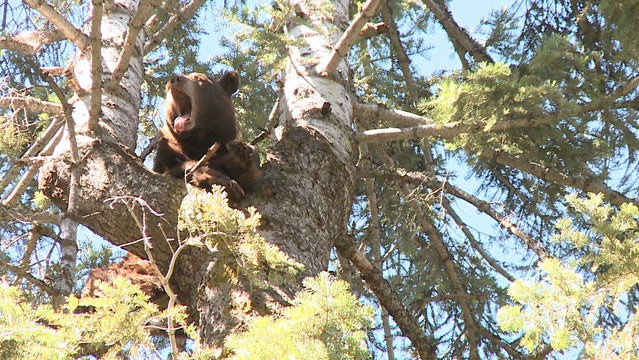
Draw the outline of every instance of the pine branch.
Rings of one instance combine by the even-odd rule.
[[[433,339],[426,336],[423,331],[416,318],[410,314],[401,301],[399,295],[392,288],[379,269],[375,267],[366,259],[365,255],[358,250],[355,241],[351,238],[344,236],[336,240],[335,246],[341,256],[350,260],[357,268],[368,286],[375,295],[385,309],[392,315],[395,322],[401,330],[403,335],[409,338],[417,351],[421,359],[431,359],[435,358],[436,348]]]
[[[359,38],[360,32],[369,19],[375,15],[378,6],[383,0],[368,0],[361,8],[359,13],[351,23],[337,43],[333,48],[329,56],[321,63],[317,66],[317,73],[321,76],[327,76],[334,73],[340,61],[347,56],[356,40]]]
[[[35,10],[39,12],[53,24],[63,34],[65,38],[72,42],[81,50],[86,49],[90,44],[88,37],[84,34],[49,4],[41,0],[24,0],[25,3]]]
[[[399,181],[420,186],[426,186],[435,189],[441,189],[442,192],[448,193],[472,205],[479,211],[491,217],[501,226],[515,236],[522,240],[526,246],[540,258],[544,258],[548,255],[546,251],[538,246],[532,237],[508,219],[506,215],[500,213],[493,208],[491,204],[472,195],[447,182],[442,182],[437,179],[419,172],[409,172],[403,169],[396,169],[388,171],[383,171],[370,168],[359,168],[359,175],[366,178],[372,178],[385,179]]]
[[[468,53],[472,56],[479,62],[484,62],[493,63],[494,61],[486,52],[484,47],[471,37],[466,30],[459,26],[446,6],[443,2],[438,3],[434,0],[424,0],[427,6],[440,23],[452,41],[458,43],[463,48],[464,52]]]
[[[0,49],[4,49],[18,52],[27,55],[34,54],[40,51],[43,45],[61,41],[65,39],[64,35],[59,30],[54,30],[50,31],[32,31],[24,32],[8,38],[0,38]]]
[[[103,10],[103,0],[92,0],[91,35],[90,34],[91,50],[91,77],[92,81],[91,90],[91,97],[89,113],[88,127],[92,132],[96,133],[98,129],[99,118],[101,114],[102,90],[102,34],[101,30]]]
[[[517,279],[509,273],[494,259],[490,256],[476,239],[469,229],[467,224],[463,221],[452,207],[450,201],[446,197],[442,197],[442,205],[446,211],[448,216],[450,216],[465,236],[471,245],[491,267],[509,281],[513,282]]]
[[[181,21],[189,18],[204,4],[205,0],[192,0],[184,6],[180,11],[172,16],[156,33],[149,37],[144,47],[144,54],[147,54],[160,44],[163,39],[178,26]]]
[[[135,47],[139,33],[143,28],[146,22],[151,16],[155,8],[161,5],[159,1],[155,0],[141,0],[137,9],[131,20],[124,43],[124,45],[120,53],[118,60],[107,88],[112,89],[116,89],[129,66],[129,61]]]
[[[24,109],[28,113],[34,114],[47,113],[54,115],[58,115],[62,114],[62,105],[56,103],[44,101],[32,97],[24,96],[10,96],[8,97],[0,97],[0,108]]]
[[[498,151],[487,149],[480,154],[480,157],[493,161],[499,164],[515,168],[535,176],[545,181],[552,182],[561,185],[567,186],[587,192],[600,193],[604,194],[609,201],[616,205],[620,205],[624,203],[631,203],[639,205],[639,201],[629,198],[605,185],[603,181],[597,178],[595,174],[585,177],[568,175],[560,171],[524,160],[519,159],[502,151]]]
[[[38,172],[39,168],[36,166],[31,166],[23,175],[11,191],[6,191],[6,187],[18,176],[23,167],[17,162],[8,169],[0,185],[0,189],[4,192],[6,192],[6,196],[2,200],[2,204],[8,206],[15,206],[27,187],[30,185],[32,179]],[[39,156],[47,156],[52,155],[57,145],[62,138],[63,134],[62,124],[64,123],[64,118],[59,118],[53,121],[47,129],[25,154],[23,157],[29,157],[39,151]],[[39,150],[44,147],[41,151]]]
[[[408,104],[415,105],[416,87],[410,68],[410,60],[406,53],[405,49],[401,40],[399,31],[391,10],[390,3],[386,0],[381,6],[382,19],[389,28],[389,39],[397,57],[397,62],[402,72],[406,86],[406,101]]]

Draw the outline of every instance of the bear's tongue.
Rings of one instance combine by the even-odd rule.
[[[186,130],[187,124],[189,122],[191,118],[191,114],[185,114],[187,115],[182,115],[177,117],[174,121],[174,129],[178,132],[182,132]]]

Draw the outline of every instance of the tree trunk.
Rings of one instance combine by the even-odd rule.
[[[274,130],[266,159],[264,184],[259,194],[248,198],[245,203],[258,207],[263,219],[260,232],[265,239],[305,266],[302,276],[315,275],[327,268],[330,251],[336,239],[344,233],[352,203],[353,175],[352,96],[344,86],[348,81],[348,68],[342,64],[339,69],[340,79],[318,76],[314,68],[332,49],[325,35],[303,25],[293,17],[289,31],[291,37],[305,40],[303,47],[291,49],[291,61],[285,73],[283,95],[279,101],[279,124]],[[78,143],[81,173],[73,218],[107,240],[145,259],[144,243],[151,245],[154,259],[162,271],[166,269],[172,255],[169,245],[177,236],[177,213],[186,189],[182,181],[152,173],[131,153],[135,145],[142,73],[143,41],[137,41],[127,70],[120,85],[114,88],[103,86],[102,112],[97,133],[89,130],[89,112],[91,101],[90,51],[83,52],[75,63],[74,74],[82,90],[73,104],[73,119],[78,130]],[[181,302],[187,304],[191,318],[200,324],[202,342],[220,347],[226,335],[243,324],[251,311],[245,311],[247,302],[260,313],[270,312],[301,286],[301,282],[257,293],[242,281],[232,286],[219,275],[223,260],[214,258],[203,249],[192,247],[183,252],[171,279],[171,284],[178,293]],[[69,145],[57,149],[56,156],[41,169],[40,186],[63,210],[67,205],[72,164]],[[103,40],[102,78],[108,80],[122,47],[113,31],[127,27],[109,27],[115,20],[128,23],[135,6],[118,4],[104,10],[101,30],[110,37]],[[328,23],[346,24],[348,20],[348,1],[335,1],[333,19],[326,18],[325,5],[312,1],[298,4],[298,16],[309,16],[319,29],[328,29]]]

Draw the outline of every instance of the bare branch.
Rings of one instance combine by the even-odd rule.
[[[32,97],[24,96],[12,96],[8,97],[0,97],[0,108],[24,109],[29,113],[35,114],[46,113],[57,115],[62,114],[62,105],[56,103],[44,101]]]
[[[189,169],[187,171],[185,175],[187,177],[192,174],[205,163],[211,158],[215,155],[221,146],[219,142],[216,142],[208,149],[206,154],[200,159],[199,159],[195,165]]]
[[[60,41],[65,39],[65,36],[59,30],[54,30],[50,31],[29,31],[7,38],[0,38],[0,49],[4,49],[18,52],[26,55],[29,54],[34,54],[40,51],[43,45]]]
[[[72,42],[81,50],[86,49],[89,45],[89,38],[84,34],[49,4],[41,0],[24,0],[25,3],[35,10],[39,12],[51,22],[63,34],[65,38]]]
[[[118,60],[107,88],[114,89],[118,86],[124,74],[129,66],[129,61],[136,43],[139,34],[146,22],[152,14],[155,8],[160,5],[158,1],[154,0],[142,0],[138,5],[138,7],[129,25],[125,41]]]
[[[91,97],[89,113],[88,128],[95,133],[98,129],[99,118],[101,114],[102,92],[102,34],[101,30],[103,10],[103,0],[92,0],[91,35],[90,34],[91,50],[91,78],[92,82],[91,89]]]
[[[411,113],[406,111],[391,109],[381,105],[375,105],[360,103],[354,103],[353,108],[354,113],[358,118],[371,119],[377,119],[381,121],[387,121],[402,126],[413,126],[434,124],[434,120]]]
[[[463,48],[464,52],[468,53],[472,56],[479,62],[485,62],[494,63],[493,59],[486,53],[485,48],[470,36],[465,29],[459,26],[452,16],[452,15],[443,2],[437,2],[434,0],[423,0],[435,16],[447,33],[452,42],[456,42]]]
[[[447,213],[453,220],[464,234],[471,245],[484,259],[489,265],[510,282],[513,282],[517,279],[509,273],[494,259],[485,251],[468,228],[467,224],[462,220],[452,207],[449,200],[445,197],[442,197],[442,205],[447,212]]]
[[[192,0],[184,6],[180,11],[172,16],[163,27],[160,28],[156,33],[149,37],[144,47],[144,54],[148,54],[152,50],[172,31],[173,31],[182,20],[190,18],[200,7],[204,4],[205,0]]]
[[[335,71],[340,61],[348,55],[352,46],[358,38],[363,27],[371,17],[375,15],[378,6],[383,0],[368,0],[361,8],[360,12],[351,23],[332,50],[327,59],[319,64],[316,72],[322,76],[327,76]]]

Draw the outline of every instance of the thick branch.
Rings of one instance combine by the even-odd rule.
[[[0,49],[5,49],[18,52],[26,55],[38,53],[43,45],[60,41],[65,39],[65,36],[59,30],[54,30],[50,31],[29,31],[7,38],[0,38]]]
[[[89,45],[89,38],[78,29],[54,8],[49,4],[41,0],[24,0],[25,3],[35,10],[39,12],[60,30],[64,37],[75,44],[81,50],[86,49]]]
[[[468,53],[480,62],[485,62],[494,63],[493,59],[486,53],[485,48],[471,37],[466,30],[459,26],[443,3],[442,5],[434,0],[423,0],[445,30],[452,41],[456,41],[459,45],[463,47],[464,51]]]
[[[375,119],[381,121],[387,121],[402,126],[407,126],[430,125],[434,124],[434,120],[424,117],[405,111],[393,109],[390,109],[382,105],[359,103],[354,103],[354,112],[358,118],[371,119]],[[362,134],[366,134],[365,130]]]
[[[34,114],[47,113],[55,115],[62,114],[62,107],[60,104],[51,102],[43,101],[36,98],[24,96],[12,96],[10,97],[0,97],[0,108],[24,109],[29,113]]]
[[[360,31],[370,18],[375,15],[378,6],[383,0],[368,0],[362,7],[360,12],[350,24],[330,53],[330,54],[323,62],[318,65],[317,70],[319,75],[326,76],[335,72],[340,61],[346,57],[354,43],[359,37]]]
[[[205,0],[192,0],[187,4],[177,13],[172,16],[163,27],[159,29],[156,33],[149,37],[144,47],[144,54],[148,54],[152,50],[163,41],[162,40],[179,25],[180,21],[189,18],[204,4]]]

